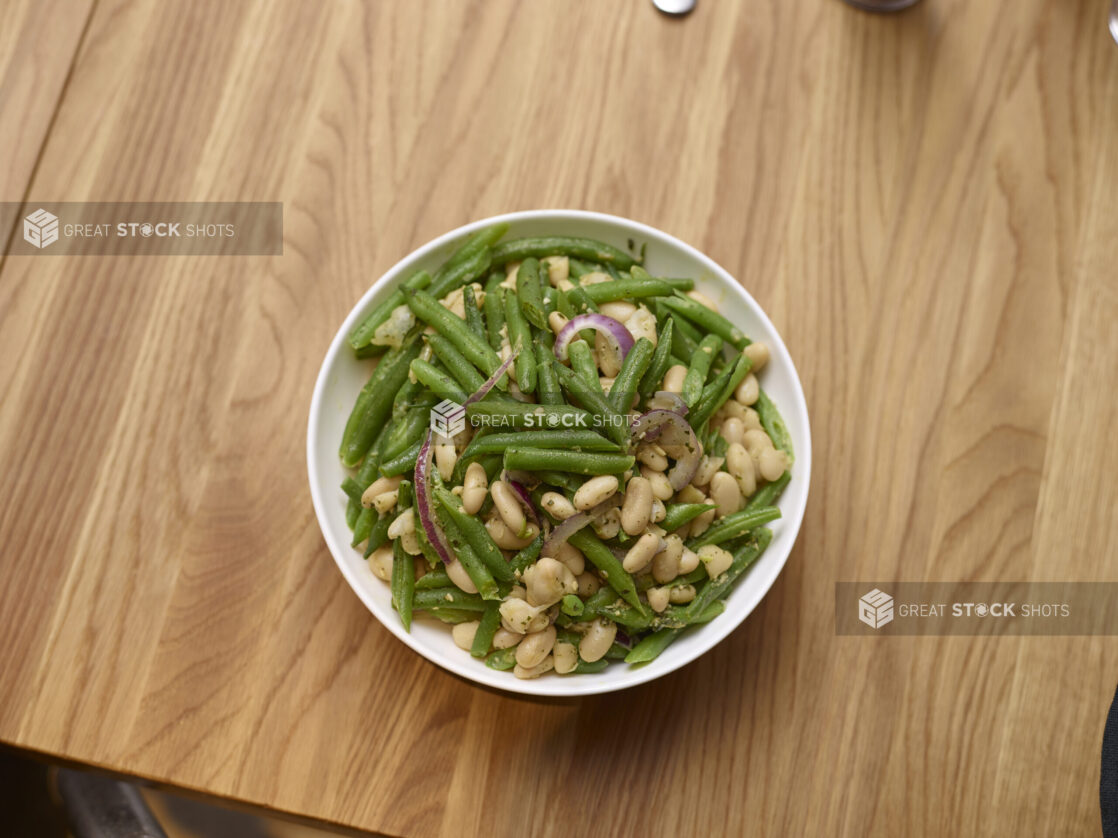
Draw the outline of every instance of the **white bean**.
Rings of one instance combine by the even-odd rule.
[[[524,510],[511,487],[504,480],[495,480],[490,486],[490,493],[493,499],[494,506],[507,527],[515,534],[523,533],[527,523]]]
[[[387,532],[388,539],[395,539],[409,532],[414,533],[415,529],[414,508],[409,507],[397,516],[389,526]]]
[[[692,485],[699,487],[708,485],[716,472],[720,470],[725,461],[725,457],[716,457],[705,455],[701,458],[699,466],[692,481]]]
[[[663,584],[674,580],[679,574],[679,566],[684,547],[682,540],[678,535],[672,534],[665,537],[666,547],[654,555],[652,562],[652,575],[655,580]]]
[[[412,556],[418,556],[422,554],[422,550],[420,546],[418,536],[414,529],[412,531],[403,533],[399,539],[401,545],[405,553]]]
[[[588,597],[599,591],[601,587],[601,581],[595,574],[585,571],[577,576],[578,587],[578,595],[584,598]]]
[[[651,521],[654,523],[661,523],[666,517],[667,512],[666,507],[660,499],[654,497],[651,507]]]
[[[696,597],[696,588],[691,584],[672,587],[670,591],[670,602],[673,604],[685,604],[691,602]]]
[[[649,605],[655,613],[662,613],[668,606],[670,601],[670,590],[668,586],[650,588],[646,591],[646,595]]]
[[[560,600],[565,595],[577,592],[578,586],[575,576],[567,566],[556,559],[546,557],[541,559],[522,573],[527,595],[527,600],[530,605],[545,607],[549,606]]]
[[[460,561],[455,561],[445,566],[445,570],[452,583],[457,587],[467,593],[475,594],[478,593],[478,589],[468,574]]]
[[[464,478],[461,497],[464,511],[470,515],[476,515],[484,503],[488,489],[486,471],[480,463],[474,462],[468,466]]]
[[[692,520],[690,527],[690,535],[695,536],[702,535],[714,520],[717,510],[711,509],[702,513]],[[710,503],[709,499],[704,498],[702,503]]]
[[[758,430],[762,429],[759,414],[752,408],[742,408],[742,418],[743,426],[746,431],[757,429]],[[738,404],[735,401],[728,403]]]
[[[731,474],[719,471],[712,479],[710,489],[711,497],[716,506],[717,516],[722,517],[732,514],[740,509],[742,496],[737,483]]]
[[[581,552],[567,541],[564,541],[558,548],[555,558],[570,570],[576,577],[582,574],[585,569],[585,558]]]
[[[699,558],[704,565],[709,578],[714,579],[729,569],[733,561],[733,555],[728,551],[717,545],[705,545],[698,550]]]
[[[684,546],[680,559],[678,568],[681,575],[687,574],[693,571],[699,566],[700,560],[699,555],[689,548]]]
[[[641,475],[649,481],[654,498],[663,501],[667,501],[671,499],[674,493],[668,478],[663,472],[653,471],[646,466],[642,466],[641,471]]]
[[[587,510],[603,502],[617,492],[620,483],[615,475],[602,475],[588,479],[575,493],[573,503],[574,507],[579,510]]]
[[[402,475],[391,477],[381,477],[371,483],[365,490],[362,495],[361,500],[362,506],[366,508],[372,508],[374,500],[377,496],[390,491],[398,489],[403,478]]]
[[[621,360],[603,333],[599,331],[595,336],[595,346],[598,358],[598,365],[603,375],[612,378],[616,377],[621,368]]]
[[[630,332],[635,340],[646,338],[656,347],[658,338],[656,317],[646,308],[641,306],[623,323]]]
[[[743,445],[755,462],[759,460],[761,452],[775,447],[765,431],[761,429],[750,429],[745,432],[743,439]]]
[[[530,669],[542,662],[544,658],[551,653],[556,637],[556,631],[553,626],[549,626],[541,631],[531,633],[526,636],[516,648],[516,663],[526,669]]]
[[[630,573],[635,573],[645,568],[652,560],[654,555],[661,549],[662,541],[660,537],[653,533],[644,533],[633,545],[626,554],[622,562],[624,570]]]
[[[554,668],[553,658],[549,655],[540,663],[536,666],[530,669],[526,669],[518,664],[513,668],[513,673],[516,678],[527,680],[539,677]]]
[[[720,435],[731,445],[737,443],[741,443],[745,429],[742,419],[735,417],[728,417],[722,424],[720,431]]]
[[[734,397],[736,401],[746,406],[753,405],[759,399],[759,384],[755,375],[750,372],[742,381],[735,390]]]
[[[576,668],[578,661],[578,654],[577,647],[573,644],[560,641],[555,644],[553,652],[553,659],[555,671],[559,674],[568,674]]]
[[[659,472],[663,472],[667,470],[668,466],[668,459],[665,452],[659,445],[651,444],[644,444],[639,447],[636,457],[639,462],[647,466],[654,471]]]
[[[544,510],[557,520],[565,520],[577,513],[573,504],[563,495],[554,491],[550,491],[543,494],[540,500]]]
[[[677,495],[677,501],[681,503],[686,503],[690,504],[697,503],[703,503],[705,500],[705,495],[699,489],[689,484],[679,491]]]
[[[623,323],[637,311],[636,305],[623,300],[601,303],[599,306],[599,312],[605,316],[610,317]]]
[[[766,343],[760,342],[753,342],[745,348],[744,353],[752,362],[751,371],[755,373],[761,370],[770,359],[770,350]]]
[[[384,581],[390,581],[391,577],[393,558],[393,549],[391,544],[386,544],[376,549],[370,556],[368,560],[370,569],[373,574]]]
[[[452,629],[452,637],[456,645],[463,650],[470,651],[477,631],[480,626],[480,622],[476,621],[470,621],[454,625]]]
[[[485,527],[499,548],[510,550],[519,550],[531,543],[539,531],[537,526],[533,523],[527,523],[526,528],[526,533],[523,538],[508,528],[499,516],[490,519],[486,522]]]
[[[592,527],[597,535],[601,538],[606,539],[610,539],[616,537],[620,531],[621,527],[620,520],[620,510],[615,507],[609,510],[602,516],[592,523]]]
[[[457,459],[457,454],[453,443],[436,443],[434,447],[434,459],[440,475],[444,481],[450,481],[452,476]]]
[[[652,513],[653,495],[650,481],[643,477],[632,477],[627,485],[620,517],[622,527],[628,535],[637,535],[644,532],[649,523]]]
[[[684,379],[688,370],[684,365],[673,365],[666,372],[663,380],[662,387],[665,391],[681,394]]]
[[[513,598],[506,598],[499,607],[502,624],[507,630],[520,634],[527,634],[532,628],[533,624],[541,614],[546,618],[546,609],[542,607],[532,606],[525,600]]]
[[[784,452],[776,449],[768,449],[761,453],[758,464],[758,469],[762,477],[766,480],[771,482],[780,478],[783,474],[787,467],[787,461]]]
[[[373,498],[372,507],[376,510],[378,514],[382,515],[394,508],[398,500],[398,489],[384,492]]]
[[[523,639],[524,635],[510,631],[502,626],[495,632],[492,643],[493,649],[497,650],[509,648],[515,646]]]
[[[549,326],[556,336],[559,334],[569,321],[567,317],[560,312],[554,310],[548,317],[548,322]]]
[[[547,268],[549,281],[552,286],[558,288],[569,279],[569,258],[566,256],[552,256],[547,258]]]
[[[611,621],[600,618],[594,621],[580,642],[579,647],[579,654],[582,659],[588,662],[594,662],[600,660],[610,648],[616,636],[617,628]]]

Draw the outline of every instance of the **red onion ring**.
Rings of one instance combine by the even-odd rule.
[[[531,498],[527,490],[523,485],[506,474],[506,481],[527,513],[529,518],[536,526],[542,530],[542,527],[539,515]]]
[[[541,549],[541,557],[555,558],[559,549],[569,538],[573,534],[579,531],[616,505],[616,498],[609,498],[589,510],[577,513],[558,524],[547,539]]]
[[[690,483],[698,469],[702,454],[702,448],[693,429],[684,417],[672,411],[660,409],[649,411],[638,418],[631,427],[631,440],[633,444],[650,441],[657,441],[667,454],[677,461],[669,473],[669,482],[674,490],[678,491]]]
[[[512,365],[520,351],[519,346],[510,353],[509,358],[504,361],[490,378],[486,380],[476,392],[467,398],[463,406],[464,407],[479,401],[487,395]]]
[[[648,400],[648,408],[651,410],[658,409],[669,410],[682,416],[686,416],[689,410],[681,395],[670,391],[658,391]]]
[[[418,456],[414,474],[414,490],[418,512],[422,528],[434,550],[446,566],[458,561],[447,544],[444,535],[434,519],[433,510],[433,503],[429,493],[427,483],[433,459],[432,442],[432,432],[429,428]]]
[[[585,313],[572,318],[561,330],[555,339],[554,352],[559,360],[564,361],[568,359],[568,346],[582,330],[591,329],[604,334],[612,347],[623,361],[635,343],[633,336],[623,323],[615,319],[599,313]]]

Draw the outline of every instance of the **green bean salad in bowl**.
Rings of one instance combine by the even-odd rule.
[[[753,333],[710,293],[724,294],[705,263],[691,274],[663,270],[655,258],[664,244],[687,247],[657,231],[609,216],[555,211],[518,214],[481,225],[411,256],[389,274],[396,282],[353,312],[332,348],[316,388],[308,445],[312,492],[330,547],[356,590],[395,633],[442,666],[493,686],[544,694],[577,694],[629,686],[686,663],[687,652],[661,667],[677,644],[696,650],[695,637],[709,631],[712,645],[746,616],[734,607],[738,585],[747,582],[781,529],[785,493],[795,496],[793,530],[751,597],[756,604],[783,564],[802,515],[810,451],[803,397],[793,371],[770,393],[767,370],[792,363],[760,309],[765,333]],[[327,388],[341,405],[346,398],[331,374],[349,355],[349,364],[366,369],[363,387],[350,389],[347,415],[333,412],[335,463],[326,467],[319,417]],[[784,393],[795,406],[794,434],[777,407]],[[342,475],[331,492],[321,483],[327,469]],[[619,239],[613,223],[633,233]]]

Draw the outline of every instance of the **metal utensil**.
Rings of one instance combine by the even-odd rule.
[[[866,11],[875,12],[885,12],[898,11],[909,7],[915,4],[919,0],[846,0],[849,4]]]
[[[677,16],[685,15],[692,11],[696,4],[696,0],[652,0],[654,6],[660,11],[666,14]]]
[[[1118,42],[1118,0],[1114,0],[1111,9],[1109,19],[1109,31],[1116,42]]]

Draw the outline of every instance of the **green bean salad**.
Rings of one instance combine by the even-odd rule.
[[[476,232],[433,273],[418,271],[353,329],[348,340],[358,359],[380,357],[346,424],[339,455],[351,474],[343,483],[353,547],[362,549],[372,573],[390,585],[392,603],[407,631],[417,613],[451,624],[455,644],[496,670],[510,670],[519,678],[599,672],[617,660],[639,665],[657,657],[682,631],[717,618],[732,587],[767,548],[794,457],[789,433],[757,377],[770,357],[768,347],[750,340],[685,278],[652,277],[633,254],[594,240],[555,236],[503,240],[506,224]]]

